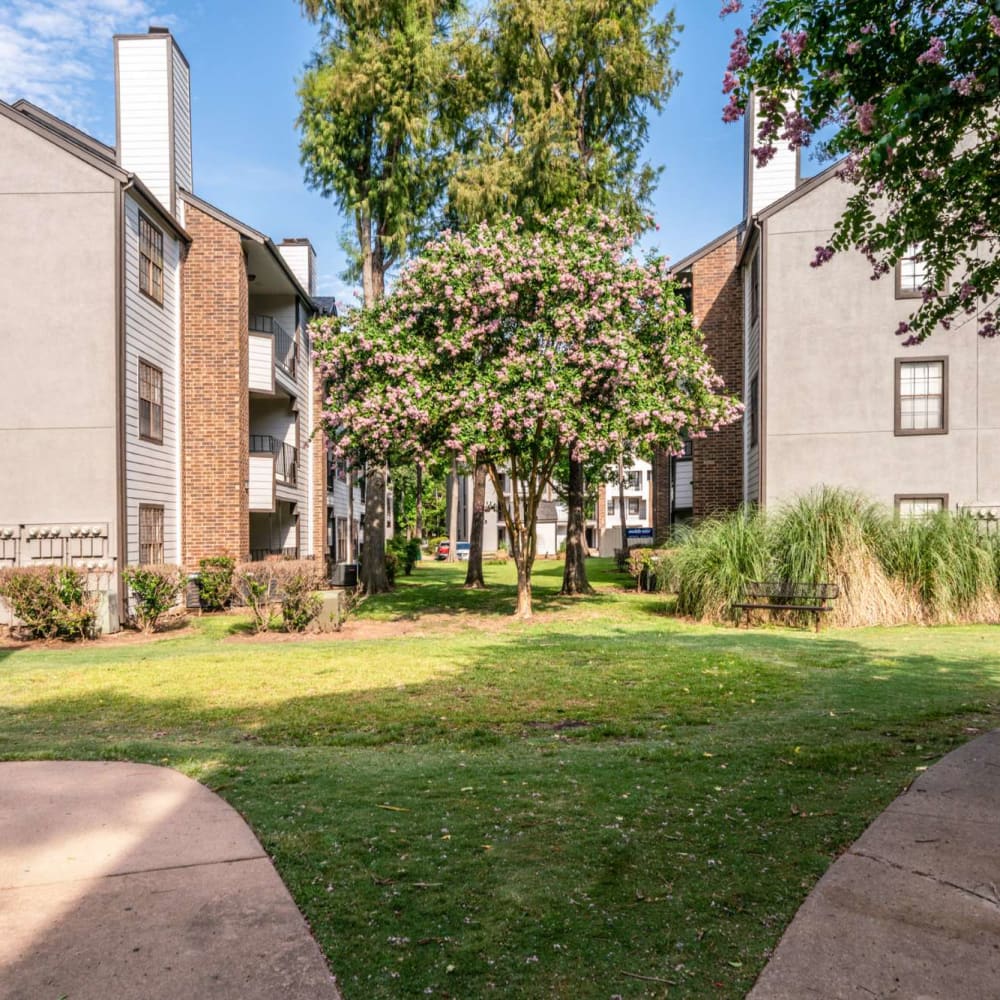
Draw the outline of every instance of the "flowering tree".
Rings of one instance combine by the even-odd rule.
[[[753,91],[759,96],[762,115],[754,154],[761,165],[768,161],[781,141],[794,148],[808,145],[819,130],[832,125],[837,131],[825,145],[828,153],[845,157],[839,173],[855,187],[828,247],[818,247],[814,267],[838,252],[855,246],[869,257],[876,278],[886,274],[911,246],[920,246],[929,283],[918,311],[896,331],[911,343],[924,340],[941,324],[946,329],[962,318],[975,319],[982,336],[998,334],[996,295],[1000,282],[1000,135],[996,111],[1000,103],[1000,0],[761,0],[747,32],[737,30],[722,88],[730,96],[723,118],[734,122],[747,111]],[[727,0],[723,14],[741,10],[741,0]]]
[[[560,457],[615,456],[627,444],[645,453],[657,446],[680,450],[685,435],[698,435],[737,418],[741,404],[719,394],[722,382],[714,373],[662,260],[639,262],[630,255],[631,237],[607,215],[577,219],[564,213],[529,231],[520,220],[506,219],[492,228],[484,224],[470,234],[445,233],[402,271],[391,295],[381,303],[317,322],[313,330],[315,349],[329,390],[323,415],[338,450],[382,455],[434,453],[444,447],[470,464],[485,463],[497,493],[518,576],[517,615],[531,616],[531,573],[536,551],[536,509]],[[507,475],[511,488],[505,491],[500,477]]]

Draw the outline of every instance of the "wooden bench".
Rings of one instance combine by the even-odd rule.
[[[827,583],[816,584],[781,581],[751,581],[746,584],[743,602],[735,603],[733,609],[737,627],[739,623],[738,611],[743,610],[747,627],[749,628],[751,611],[760,610],[772,612],[789,611],[809,613],[815,615],[816,631],[820,631],[821,615],[834,609],[827,603],[839,597],[839,585]]]

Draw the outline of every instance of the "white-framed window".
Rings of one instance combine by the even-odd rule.
[[[895,363],[895,434],[902,435],[942,434],[947,432],[947,379],[948,373],[947,358],[940,357],[915,360],[897,359]]]
[[[911,245],[896,265],[896,294],[898,298],[921,297],[928,282],[927,266],[923,256],[921,245]]]
[[[607,514],[612,516],[616,513],[617,505],[617,497],[609,496],[606,503],[606,510]]]
[[[143,440],[163,444],[163,373],[159,368],[139,359],[138,366],[139,428],[139,435]]]
[[[642,474],[641,470],[630,470],[626,473],[625,480],[625,488],[629,490],[636,491],[641,490],[642,486]]]
[[[640,513],[640,508],[641,502],[639,498],[627,498],[627,512],[629,516],[639,517]]]
[[[948,497],[944,494],[918,494],[908,495],[898,494],[895,498],[895,508],[900,518],[905,519],[921,518],[947,509],[948,503]]]

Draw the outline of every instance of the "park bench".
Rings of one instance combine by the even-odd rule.
[[[771,612],[788,611],[814,614],[817,633],[820,629],[821,614],[833,610],[829,603],[839,597],[839,585],[827,583],[816,584],[782,581],[751,581],[746,584],[743,601],[733,604],[734,616],[738,626],[740,609],[744,613],[746,624],[749,629],[751,610],[761,610]]]

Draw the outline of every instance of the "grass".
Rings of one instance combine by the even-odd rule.
[[[589,564],[600,594],[584,601],[557,597],[561,563],[540,563],[535,583],[537,620],[527,625],[507,620],[516,599],[512,566],[487,567],[488,593],[463,591],[464,567],[424,564],[392,594],[363,604],[358,618],[384,639],[254,643],[240,636],[238,617],[205,617],[195,633],[150,643],[0,650],[0,758],[130,759],[174,766],[215,789],[246,816],[281,872],[338,974],[346,1000],[407,997],[742,997],[817,876],[918,771],[959,743],[999,723],[1000,657],[994,628],[984,626],[810,631],[780,629],[745,631],[689,624],[666,616],[662,598],[625,592],[610,561]],[[395,638],[391,631],[416,619],[421,632]]]

